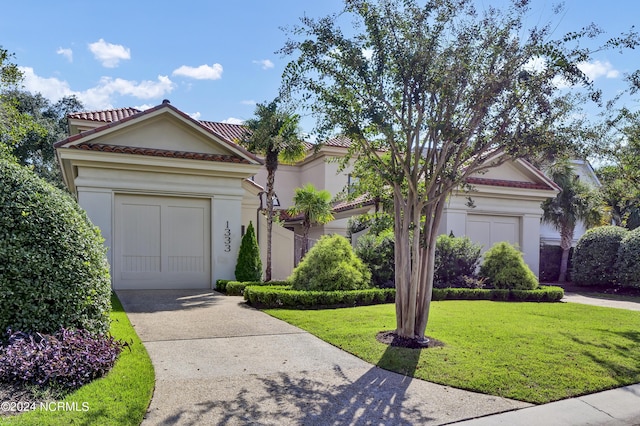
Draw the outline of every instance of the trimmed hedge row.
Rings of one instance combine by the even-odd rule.
[[[289,287],[266,285],[260,286],[249,286],[244,289],[244,297],[251,305],[266,308],[309,308],[320,307],[357,306],[374,304],[391,303],[395,302],[395,289],[373,289],[342,291],[305,291],[293,290]],[[551,286],[541,286],[537,289],[533,290],[472,289],[466,288],[433,288],[432,300],[482,300],[532,302],[559,302],[564,296],[564,291],[561,287]]]
[[[243,295],[244,291],[247,286],[289,286],[292,284],[287,281],[271,281],[267,282],[255,281],[248,281],[244,282],[234,281],[229,281],[226,285],[226,294],[230,296],[239,296]]]
[[[324,291],[314,291],[294,290],[290,287],[276,286],[250,286],[245,288],[244,297],[251,305],[259,307],[295,307],[304,308],[350,306],[356,306],[387,303],[392,303],[395,299],[395,289],[375,289]]]

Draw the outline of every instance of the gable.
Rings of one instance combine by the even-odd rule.
[[[526,161],[521,159],[515,160],[508,160],[497,166],[474,173],[467,178],[467,182],[473,186],[477,185],[518,189],[526,189],[557,192],[559,188],[552,180],[545,176],[542,172]]]
[[[231,151],[213,138],[186,125],[174,117],[168,116],[157,116],[112,132],[93,139],[91,143],[151,149],[209,154],[232,155]]]

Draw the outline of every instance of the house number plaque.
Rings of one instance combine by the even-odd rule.
[[[229,228],[229,224],[226,220],[226,225],[224,233],[224,241],[225,247],[224,251],[226,252],[230,252],[231,250],[231,232]]]

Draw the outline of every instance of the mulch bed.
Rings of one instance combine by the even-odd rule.
[[[444,346],[444,343],[436,339],[429,337],[427,342],[422,341],[422,342],[415,339],[410,339],[401,337],[396,334],[395,329],[390,331],[381,331],[377,333],[376,338],[379,342],[392,346],[414,349],[420,349],[438,347]]]

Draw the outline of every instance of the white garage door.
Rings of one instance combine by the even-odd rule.
[[[116,195],[115,204],[114,281],[114,289],[187,289],[210,288],[211,265],[210,252],[210,201],[205,199],[132,195]]]
[[[482,253],[486,251],[493,245],[498,242],[506,241],[512,244],[520,245],[520,217],[504,216],[481,215],[467,214],[466,234],[472,241],[483,245]]]

